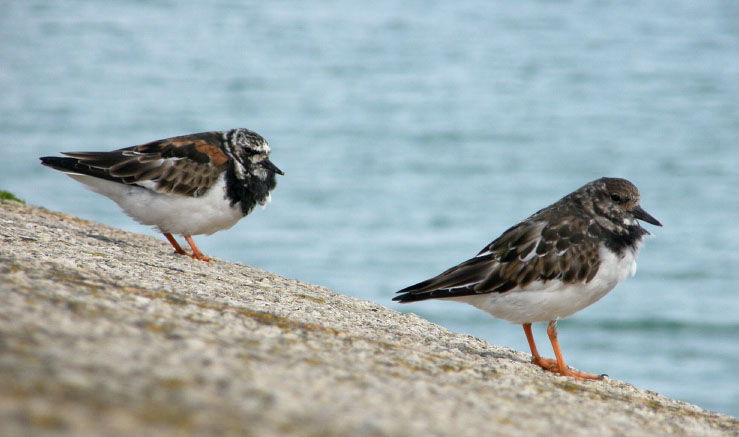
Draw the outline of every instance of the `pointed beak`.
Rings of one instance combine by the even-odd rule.
[[[633,214],[635,218],[657,226],[662,226],[662,224],[656,219],[644,210],[641,206],[638,206],[634,209]]]
[[[260,165],[266,169],[278,174],[282,175],[286,174],[277,167],[268,159],[265,159],[260,162]]]

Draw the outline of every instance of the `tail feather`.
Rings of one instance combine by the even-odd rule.
[[[86,175],[119,183],[125,183],[123,179],[119,177],[115,177],[110,175],[109,171],[100,168],[94,167],[81,163],[79,159],[66,157],[46,156],[48,157],[40,157],[41,164],[61,172],[69,174]]]
[[[73,158],[67,158],[52,156],[48,156],[46,157],[40,157],[42,165],[67,173],[71,172],[74,173],[85,174],[85,173],[76,168],[78,160]]]
[[[408,303],[418,301],[425,300],[428,298],[426,297],[418,294],[406,293],[407,294],[400,295],[393,298],[392,300],[397,302],[404,303]]]
[[[421,301],[431,299],[439,299],[475,295],[474,284],[470,285],[453,288],[441,289],[436,289],[424,292],[406,292],[395,297],[391,300],[403,303],[407,303]],[[402,290],[397,293],[402,293]]]
[[[435,277],[404,288],[396,293],[401,294],[392,300],[404,303],[430,299],[448,298],[476,294],[474,287],[489,276],[499,264],[493,261],[491,256],[478,256],[449,269]]]

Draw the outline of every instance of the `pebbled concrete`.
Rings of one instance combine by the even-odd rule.
[[[620,381],[582,382],[549,374],[528,363],[531,356],[446,330],[414,315],[395,312],[376,303],[351,298],[320,287],[218,259],[205,263],[174,255],[167,241],[130,233],[40,208],[5,200],[0,206],[0,435],[294,435],[298,436],[469,435],[739,435],[739,420],[639,389]]]

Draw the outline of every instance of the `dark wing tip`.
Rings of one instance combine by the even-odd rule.
[[[77,167],[78,160],[73,158],[68,158],[52,156],[39,157],[42,165],[49,167],[53,169],[65,172],[74,171],[78,171]]]
[[[432,293],[437,287],[429,287],[435,278],[432,278],[427,280],[420,282],[397,291],[398,296],[395,296],[392,300],[397,302],[404,303],[426,300],[432,298]]]
[[[407,297],[411,296],[409,292],[408,294],[406,294],[394,297],[392,300],[393,301],[404,303],[406,303],[410,301],[411,300]]]
[[[39,157],[41,165],[42,165],[54,168],[53,167],[52,162],[54,157],[48,156],[44,156],[46,157]]]
[[[403,303],[407,303],[425,300],[432,299],[431,293],[428,292],[415,294],[410,292],[406,292],[400,295],[393,298],[392,301]],[[403,290],[402,290],[397,293],[403,293]]]

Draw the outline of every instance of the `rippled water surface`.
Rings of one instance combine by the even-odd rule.
[[[641,251],[638,274],[593,306],[560,323],[560,341],[569,364],[732,415],[739,415],[739,94],[739,4],[733,1],[673,2],[524,1],[501,5],[490,2],[216,2],[196,8],[186,2],[110,2],[6,0],[0,7],[0,187],[32,203],[137,232],[156,234],[125,217],[111,201],[89,192],[70,179],[38,165],[37,157],[63,151],[112,149],[186,133],[246,126],[264,135],[273,146],[273,161],[285,171],[269,207],[255,212],[229,231],[196,239],[205,253],[329,287],[339,292],[419,314],[454,331],[471,333],[494,343],[528,351],[522,329],[459,303],[430,302],[400,307],[390,301],[394,291],[435,274],[471,256],[508,227],[591,180],[604,175],[629,178],[641,189],[643,207],[664,223]],[[541,326],[535,332],[542,351],[550,351]]]

